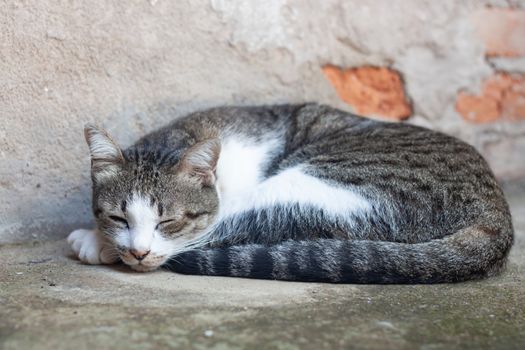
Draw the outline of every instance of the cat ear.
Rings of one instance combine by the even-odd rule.
[[[91,124],[87,124],[84,129],[84,135],[90,150],[91,158],[91,163],[92,177],[96,182],[100,182],[108,178],[116,175],[119,171],[124,163],[124,158],[121,150],[112,139],[106,131]]]
[[[182,157],[178,167],[178,172],[197,179],[205,186],[213,186],[215,182],[215,172],[221,148],[221,144],[219,139],[208,139],[194,145],[187,150]]]

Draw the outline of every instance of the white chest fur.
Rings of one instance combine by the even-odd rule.
[[[316,207],[323,210],[327,215],[346,216],[351,213],[361,212],[369,210],[371,206],[369,202],[351,188],[332,184],[305,173],[303,166],[297,166],[285,170],[272,177],[264,179],[262,172],[269,159],[280,144],[278,140],[274,140],[256,143],[245,140],[232,138],[224,140],[217,168],[218,187],[220,198],[220,216],[224,217],[250,210],[268,208],[277,205],[297,204]]]
[[[249,191],[259,184],[262,180],[262,168],[272,154],[279,147],[280,143],[278,140],[274,139],[260,143],[256,143],[248,139],[244,139],[231,137],[224,140],[221,145],[221,151],[217,166],[218,189],[222,200],[228,197]]]

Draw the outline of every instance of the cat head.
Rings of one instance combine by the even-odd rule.
[[[216,139],[205,140],[176,153],[171,154],[165,150],[149,150],[144,148],[122,151],[105,130],[88,124],[84,129],[91,156],[91,171],[93,186],[93,209],[99,230],[112,242],[122,261],[136,270],[145,271],[152,270],[163,264],[171,255],[184,249],[190,241],[206,230],[213,222],[218,211],[218,195],[215,186],[215,171],[220,151],[220,141]]]

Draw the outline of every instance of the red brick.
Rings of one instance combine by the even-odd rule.
[[[463,118],[468,121],[478,123],[484,123],[491,122],[502,119],[515,121],[520,120],[525,120],[525,75],[514,75],[506,73],[498,73],[487,79],[483,84],[481,93],[477,95],[470,94],[466,92],[460,92],[457,97],[456,105],[456,109]]]
[[[403,84],[399,74],[395,71],[384,67],[372,67],[368,66],[348,69],[342,69],[333,65],[328,65],[323,67],[324,74],[334,87],[339,97],[345,102],[351,105],[358,114],[364,115],[381,117],[392,120],[402,120],[408,118],[412,113],[412,108],[405,95]]]
[[[525,10],[497,8],[485,8],[476,12],[472,15],[472,19],[476,32],[485,45],[486,53],[487,56],[498,56],[513,57],[525,55]]]

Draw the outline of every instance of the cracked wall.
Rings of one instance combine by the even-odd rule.
[[[515,179],[525,176],[525,124],[523,112],[525,62],[523,40],[525,1],[443,0],[350,1],[270,0],[262,2],[230,1],[173,1],[159,0],[124,2],[114,0],[98,3],[37,0],[30,2],[0,2],[0,130],[0,243],[64,237],[71,228],[90,225],[89,157],[81,133],[85,122],[96,122],[106,127],[123,146],[172,119],[193,110],[223,104],[251,104],[316,101],[353,111],[360,110],[376,117],[395,119],[402,116],[406,121],[449,132],[476,146],[490,162],[500,179]],[[329,66],[352,72],[340,87],[352,86],[352,99],[343,98],[349,91],[337,90],[325,74]],[[399,108],[395,103],[407,103],[400,113],[384,113]]]

